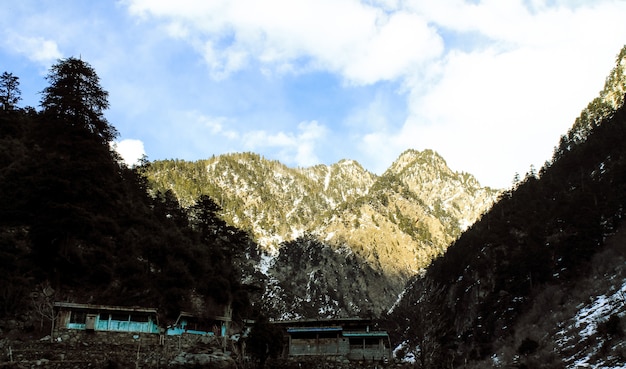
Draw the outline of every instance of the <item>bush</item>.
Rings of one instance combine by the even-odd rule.
[[[598,325],[598,332],[603,335],[610,337],[623,337],[624,333],[623,329],[621,325],[621,321],[620,317],[616,314],[612,314],[608,320]]]
[[[532,339],[527,337],[523,340],[518,348],[518,353],[525,356],[531,354],[532,354],[536,351],[539,346],[539,343]]]

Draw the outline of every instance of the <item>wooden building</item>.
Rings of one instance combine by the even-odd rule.
[[[181,312],[175,323],[167,328],[167,335],[173,335],[190,334],[203,335],[226,336],[228,331],[231,320],[230,316],[216,316],[205,318],[200,318],[191,313],[185,312]]]
[[[128,307],[86,304],[59,302],[54,302],[54,309],[58,315],[57,322],[57,329],[70,329],[90,331],[135,332],[140,333],[160,333],[158,321],[157,310],[152,308]]]
[[[371,329],[371,321],[367,319],[355,318],[339,319],[279,321],[274,323],[284,328],[285,342],[282,356],[294,358],[305,356],[342,356],[350,360],[380,361],[391,359],[391,352],[389,338],[386,331],[375,331]]]

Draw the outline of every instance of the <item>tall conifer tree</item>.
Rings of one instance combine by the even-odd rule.
[[[5,71],[0,77],[0,102],[3,110],[12,110],[19,100],[21,100],[21,92],[19,88],[19,78],[11,73]]]
[[[45,113],[50,114],[53,118],[61,120],[65,123],[77,128],[83,128],[105,143],[112,141],[117,135],[116,129],[108,123],[102,112],[109,107],[108,94],[100,85],[99,77],[90,65],[80,59],[72,57],[66,59],[62,59],[52,66],[46,79],[51,84],[43,90],[41,104]]]

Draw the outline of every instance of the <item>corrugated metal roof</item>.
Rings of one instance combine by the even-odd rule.
[[[341,334],[345,337],[387,337],[388,333],[385,331],[372,331],[368,332],[364,331],[345,331]]]
[[[288,334],[289,333],[296,333],[315,332],[331,332],[335,331],[337,332],[342,331],[341,327],[332,326],[334,327],[292,327],[287,329]]]

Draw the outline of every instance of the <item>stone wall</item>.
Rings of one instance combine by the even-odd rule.
[[[294,357],[287,359],[283,358],[279,359],[272,359],[267,362],[266,368],[271,369],[356,369],[414,369],[414,365],[410,364],[400,363],[377,360],[372,361],[370,360],[357,361],[351,360],[341,356],[319,356],[315,357]]]
[[[184,334],[180,336],[163,336],[163,342],[159,334],[137,334],[121,332],[90,332],[74,330],[59,330],[51,343],[49,337],[41,340],[32,339],[0,338],[0,368],[81,369],[88,368],[99,369],[132,368],[138,369],[175,368],[181,369],[186,368],[251,369],[255,367],[254,362],[239,360],[237,346],[233,341],[219,337]],[[386,368],[390,369],[401,368],[399,364],[378,360],[350,361],[342,356],[311,356],[267,361],[266,369],[349,369],[353,368],[374,369]]]
[[[50,368],[123,368],[154,368],[175,367],[180,368],[209,366],[216,368],[235,368],[235,358],[232,352],[233,343],[220,337],[191,335],[171,336],[161,336],[157,334],[138,334],[122,332],[90,332],[74,330],[59,330],[52,343],[48,337],[43,340],[0,340],[0,367],[29,368],[33,367]]]

